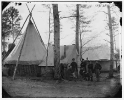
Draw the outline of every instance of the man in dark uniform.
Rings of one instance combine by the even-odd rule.
[[[60,68],[61,78],[64,79],[64,64],[62,63],[60,63]]]
[[[76,73],[78,72],[77,63],[76,64],[74,57],[72,60],[72,63],[70,64],[71,68],[71,72],[74,76],[74,77],[78,78],[77,77]]]
[[[102,68],[100,64],[96,61],[95,68],[94,66],[94,70],[96,77],[97,81],[100,81],[100,72]]]
[[[88,72],[89,76],[88,79],[89,81],[93,81],[93,65],[91,61],[90,60],[88,67]]]
[[[82,69],[83,68],[86,73],[86,67],[87,63],[86,60],[85,62],[83,58],[80,65]]]
[[[86,72],[86,61],[85,63],[83,58],[81,61],[80,67],[80,71],[79,72],[83,79],[86,80],[85,74]]]

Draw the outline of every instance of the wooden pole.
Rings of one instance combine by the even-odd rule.
[[[27,32],[26,33],[24,37],[23,43],[19,54],[16,65],[14,70],[13,79],[14,81],[16,73],[18,65],[21,55],[25,41],[26,36]],[[27,30],[26,29],[26,31],[27,31]]]
[[[31,16],[32,19],[34,23],[36,29],[41,40],[41,42],[45,48],[45,45],[40,35],[40,33],[35,23],[33,16]],[[30,11],[28,5],[26,4],[27,7],[30,14],[32,14],[32,11]],[[35,6],[35,5],[34,4],[34,6]]]
[[[26,33],[24,37],[23,43],[19,54],[16,65],[14,71],[13,75],[13,79],[14,81],[15,77],[18,65],[21,55],[22,51],[24,45],[25,39],[27,32]],[[31,15],[32,12],[35,6],[34,6],[31,11],[29,15]],[[32,16],[30,16],[29,21],[31,17]],[[25,22],[26,22],[26,21],[25,20]],[[24,24],[23,23],[23,25],[24,25]],[[27,31],[27,30],[26,29],[26,31]],[[14,41],[13,40],[13,42],[14,42]]]
[[[112,23],[111,16],[110,7],[111,6],[107,5],[108,11],[109,25],[110,39],[110,66],[109,77],[112,78],[113,76],[113,72],[114,60],[113,62],[114,58],[114,49],[113,36]]]
[[[60,26],[59,17],[58,8],[58,4],[53,4],[53,11],[54,25],[54,66],[55,70],[53,71],[55,71],[54,76],[55,79],[60,79],[60,66],[59,68],[60,62]]]

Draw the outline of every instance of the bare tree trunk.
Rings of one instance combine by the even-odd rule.
[[[53,71],[55,71],[54,76],[55,79],[60,79],[60,26],[59,17],[58,8],[58,4],[53,4],[53,10],[54,24],[54,66],[55,70]]]
[[[77,52],[76,61],[79,68],[79,60],[78,62],[79,56],[79,4],[77,4],[76,7],[76,48]],[[76,72],[77,74],[77,78],[78,76],[78,71]]]
[[[114,58],[114,48],[113,41],[113,37],[112,24],[111,17],[110,6],[108,4],[107,9],[108,7],[108,12],[109,24],[110,38],[110,62],[111,60],[110,64],[110,68],[109,77],[112,78],[113,76],[113,72],[114,60],[113,62]]]
[[[77,4],[76,7],[76,47],[78,54],[79,52],[79,4]]]
[[[48,41],[47,50],[46,63],[46,68],[48,65],[48,51],[50,38],[50,16],[51,10],[50,8],[49,15],[49,36]]]
[[[82,58],[82,39],[79,41],[81,41],[80,46],[81,46],[80,49],[80,61]]]

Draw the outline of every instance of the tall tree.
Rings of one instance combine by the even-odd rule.
[[[110,6],[108,4],[107,9],[108,7],[108,12],[109,24],[110,38],[110,62],[111,60],[110,65],[110,69],[109,76],[110,78],[113,77],[113,71],[114,61],[113,63],[114,57],[114,49],[113,40],[113,36],[112,23],[111,17]]]
[[[76,44],[75,42],[76,46],[76,49],[79,54],[79,4],[77,4],[76,7],[76,40],[75,38]]]
[[[60,24],[59,17],[58,8],[58,4],[53,4],[53,10],[54,24],[54,66],[55,70],[53,71],[55,71],[54,76],[55,79],[60,79]]]
[[[109,36],[110,40],[111,41],[109,41],[105,39],[104,40],[108,42],[109,44],[110,42],[110,66],[109,77],[112,78],[113,77],[113,73],[114,61],[114,56],[116,59],[114,52],[114,43],[115,45],[115,51],[116,49],[116,45],[115,36],[119,35],[119,33],[117,32],[119,29],[119,23],[117,22],[117,18],[113,17],[112,18],[112,13],[114,13],[118,16],[114,10],[114,9],[111,8],[115,6],[111,6],[110,8],[110,5],[107,5],[108,12],[106,13],[105,11],[105,13],[108,17],[107,23],[108,21],[106,30],[109,30],[109,33],[105,34]]]
[[[5,37],[12,35],[13,36],[13,40],[14,42],[14,37],[18,34],[19,34],[20,27],[20,23],[18,22],[23,18],[19,15],[19,11],[13,7],[10,7],[4,11],[2,15],[2,40],[5,40]]]
[[[85,9],[88,9],[90,7],[88,5],[84,4],[81,5],[79,5],[80,10],[79,8],[80,12],[80,15],[79,13],[80,21],[79,19],[80,24],[79,29],[79,33],[80,37],[79,35],[80,39],[80,59],[82,59],[82,56],[85,52],[89,50],[90,49],[83,51],[82,51],[84,46],[94,39],[94,38],[89,39],[91,40],[88,39],[88,41],[85,37],[84,39],[85,33],[92,31],[89,29],[88,30],[89,26],[90,23],[92,21],[90,20],[86,17],[85,16],[85,11],[84,13]]]

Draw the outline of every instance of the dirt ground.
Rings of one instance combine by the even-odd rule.
[[[33,79],[17,78],[15,80],[11,80],[13,79],[9,77],[3,77],[2,80],[2,85],[3,87],[8,93],[10,95],[13,97],[17,97],[32,98],[38,98],[42,97],[49,98],[57,97],[68,98],[77,98],[81,97],[86,98],[90,98],[111,97],[115,95],[118,91],[121,85],[120,82],[120,78],[118,74],[115,74],[115,78],[111,79],[108,79],[106,78],[108,74],[106,73],[102,73],[101,76],[101,80],[100,82],[96,82],[95,77],[93,82],[87,81],[81,80],[83,79],[79,79],[76,81],[70,81],[64,80],[60,82],[58,81],[53,80],[35,79],[37,78]]]

